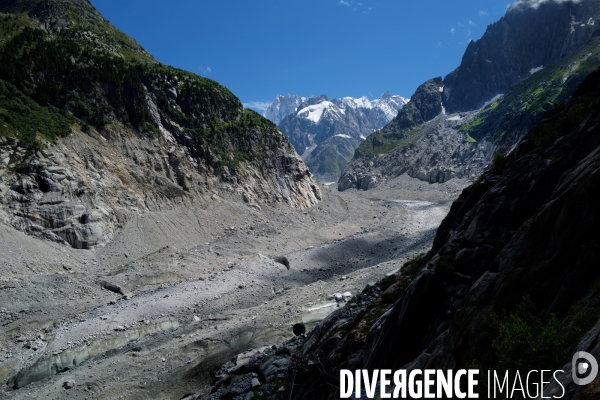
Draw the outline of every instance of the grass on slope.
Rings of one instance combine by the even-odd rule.
[[[416,142],[425,134],[421,130],[422,125],[408,130],[400,130],[394,125],[391,123],[379,131],[375,132],[368,137],[366,141],[361,144],[355,153],[355,157],[370,157],[388,152],[398,148],[403,148]]]
[[[539,71],[513,86],[506,94],[489,105],[461,127],[460,131],[464,133],[467,142],[472,143],[485,139],[495,142],[500,142],[509,132],[524,132],[542,119],[545,114],[554,107],[555,103],[566,103],[584,78],[600,64],[600,38],[594,38],[590,43],[579,51],[549,67]],[[392,122],[382,129],[374,133],[356,150],[355,157],[370,157],[410,145],[418,140],[422,135],[418,126],[407,130],[401,130]]]
[[[23,94],[13,85],[0,79],[0,136],[14,137],[20,141],[29,144],[35,149],[41,148],[42,144],[38,136],[40,136],[48,140],[53,141],[58,137],[65,136],[70,133],[70,126],[73,120],[69,114],[54,107],[42,107]]]
[[[146,54],[133,40],[114,28],[95,11],[86,10],[92,6],[85,1],[66,1],[56,0],[48,3],[52,7],[60,9],[51,12],[65,16],[67,22],[64,28],[47,31],[35,27],[34,19],[25,14],[0,14],[0,66],[0,79],[2,83],[1,117],[3,122],[0,134],[17,138],[36,147],[41,146],[40,138],[53,140],[68,133],[68,125],[79,118],[82,126],[92,125],[99,129],[111,124],[118,124],[152,137],[159,134],[157,118],[172,132],[178,132],[176,139],[196,151],[198,157],[204,157],[231,168],[239,168],[239,162],[265,158],[265,153],[280,147],[286,141],[273,124],[252,111],[244,110],[240,101],[226,88],[218,83],[191,73],[152,62],[140,62],[144,57],[122,56],[125,50],[138,54]],[[72,15],[74,7],[83,7],[82,16]],[[87,31],[94,21],[101,24]],[[39,6],[37,0],[24,1]],[[153,116],[152,103],[157,107]]]
[[[354,155],[355,147],[358,141],[353,139],[340,138],[333,136],[317,146],[305,161],[312,173],[321,175],[332,174],[340,174],[345,166]]]
[[[600,65],[600,38],[595,38],[592,42],[576,53],[560,61],[549,67],[535,73],[524,80],[516,84],[502,97],[489,105],[468,122],[462,126],[460,130],[467,135],[477,141],[485,139],[497,142],[510,132],[525,131],[541,120],[544,115],[558,103],[566,103],[586,76]]]

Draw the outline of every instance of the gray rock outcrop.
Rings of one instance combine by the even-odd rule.
[[[419,132],[409,139],[407,145],[375,156],[355,158],[345,169],[338,183],[338,190],[342,191],[354,188],[362,190],[368,190],[385,180],[399,176],[405,173],[412,177],[431,183],[442,183],[454,178],[464,178],[473,180],[483,172],[491,161],[495,147],[493,143],[484,140],[477,143],[472,143],[467,141],[464,133],[459,131],[462,124],[472,118],[472,114],[464,113],[451,116],[440,115],[421,128]]]
[[[0,64],[0,100],[2,104],[0,147],[0,220],[23,232],[78,248],[90,248],[108,243],[117,231],[133,218],[147,212],[204,206],[223,200],[259,208],[265,205],[306,208],[318,203],[320,191],[307,167],[294,151],[286,136],[272,123],[251,110],[244,109],[239,99],[217,82],[158,63],[133,40],[109,24],[87,0],[51,0],[43,2],[0,2],[0,10],[10,19],[19,17],[27,28],[20,30],[20,24],[5,24],[7,43],[0,51],[7,62]],[[24,39],[32,47],[25,55],[10,51],[22,45]]]
[[[148,141],[120,130],[112,130],[103,134],[95,132],[90,134],[75,131],[68,137],[33,154],[12,139],[0,137],[0,156],[5,162],[0,169],[0,217],[3,222],[31,235],[80,248],[87,248],[108,243],[118,229],[135,216],[148,212],[205,204],[222,198],[246,203],[250,206],[273,205],[281,204],[289,207],[306,208],[316,204],[320,197],[320,191],[307,168],[299,157],[285,147],[278,149],[264,164],[250,163],[239,169],[211,165],[192,157],[186,147],[170,143],[162,138]]]

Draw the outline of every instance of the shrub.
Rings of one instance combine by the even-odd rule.
[[[535,313],[535,308],[529,299],[525,298],[515,311],[498,314],[492,311],[487,318],[487,322],[491,328],[491,345],[499,367],[505,370],[516,370],[550,369],[561,366],[569,358],[572,348],[576,343],[580,336],[575,328],[565,325],[553,314],[546,318],[541,317]]]
[[[493,159],[493,166],[492,170],[497,173],[500,172],[505,169],[508,164],[508,157],[504,155],[499,152],[494,152]]]

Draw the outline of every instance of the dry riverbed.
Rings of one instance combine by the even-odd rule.
[[[356,292],[397,269],[410,257],[428,250],[441,219],[467,182],[454,180],[433,185],[402,176],[368,192],[352,190],[340,193],[331,188],[323,188],[323,202],[309,210],[253,208],[219,199],[201,208],[147,214],[129,223],[106,247],[92,250],[76,250],[29,237],[0,224],[0,255],[3,261],[0,271],[0,396],[13,399],[37,398],[178,399],[209,384],[210,371],[235,354],[249,348],[282,342],[292,336],[291,325],[302,320],[309,328],[337,307],[333,293]],[[285,256],[290,268],[283,263],[274,259]]]

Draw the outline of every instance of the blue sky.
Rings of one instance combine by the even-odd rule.
[[[469,40],[481,38],[487,26],[503,16],[509,3],[504,0],[210,0],[91,0],[94,5],[110,22],[135,39],[161,62],[210,78],[226,86],[245,103],[269,103],[279,94],[291,93],[306,96],[326,94],[331,98],[346,96],[377,98],[385,91],[410,97],[419,84],[432,77],[444,76],[458,66]]]

